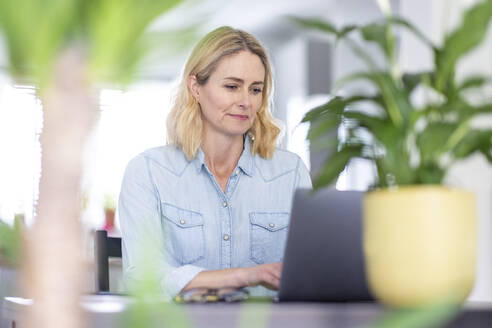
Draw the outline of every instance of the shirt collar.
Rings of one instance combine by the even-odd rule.
[[[246,135],[244,139],[244,146],[243,151],[239,159],[238,164],[238,168],[240,168],[246,175],[251,176],[252,176],[252,172],[253,162],[254,157],[251,151],[251,140]]]
[[[198,150],[197,155],[192,161],[198,173],[199,173],[203,166],[204,167],[206,168],[205,157],[201,147]]]
[[[252,172],[253,162],[254,157],[251,152],[251,141],[246,135],[244,138],[244,144],[243,151],[239,159],[237,166],[248,176],[252,176]],[[203,167],[207,170],[204,154],[200,146],[198,150],[197,155],[192,161],[198,173]]]

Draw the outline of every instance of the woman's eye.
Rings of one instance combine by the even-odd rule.
[[[226,88],[230,90],[235,90],[239,87],[236,85],[225,85]]]
[[[260,88],[253,88],[252,90],[254,94],[258,94],[262,92],[262,89]]]

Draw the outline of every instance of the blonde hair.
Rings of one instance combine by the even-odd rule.
[[[248,133],[253,142],[251,149],[253,154],[258,154],[264,158],[272,158],[275,149],[277,138],[281,130],[270,110],[270,106],[273,92],[273,82],[271,66],[265,51],[258,41],[249,33],[226,26],[215,29],[202,38],[193,50],[185,66],[181,81],[178,88],[171,111],[167,120],[168,143],[176,146],[184,152],[188,160],[195,158],[202,141],[202,122],[199,104],[192,95],[187,84],[188,77],[194,75],[200,85],[204,85],[208,80],[222,58],[244,51],[248,51],[258,56],[264,65],[265,71],[265,78],[262,97],[262,103],[258,111],[254,122]]]

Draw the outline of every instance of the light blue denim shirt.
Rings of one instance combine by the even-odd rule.
[[[207,166],[201,148],[194,160],[188,162],[182,151],[172,146],[166,146],[150,149],[133,158],[126,168],[119,200],[118,210],[123,240],[123,267],[125,282],[129,283],[136,278],[140,246],[146,243],[157,250],[155,258],[162,289],[165,294],[172,297],[176,295],[201,271],[239,267],[248,267],[260,264],[282,261],[289,222],[293,195],[296,188],[311,188],[311,181],[306,167],[298,156],[285,150],[276,149],[272,159],[265,159],[251,154],[250,141],[246,138],[243,152],[234,171],[230,177],[224,194]],[[252,295],[276,295],[262,287],[249,288]]]

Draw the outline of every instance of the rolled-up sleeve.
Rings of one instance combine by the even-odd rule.
[[[150,276],[159,280],[162,291],[167,297],[174,297],[200,272],[205,269],[191,264],[182,266],[177,263],[165,248],[163,229],[161,219],[161,206],[159,193],[153,180],[148,159],[142,154],[130,161],[126,169],[120,193],[118,205],[118,212],[122,235],[123,274],[126,288],[130,290],[136,284]]]

